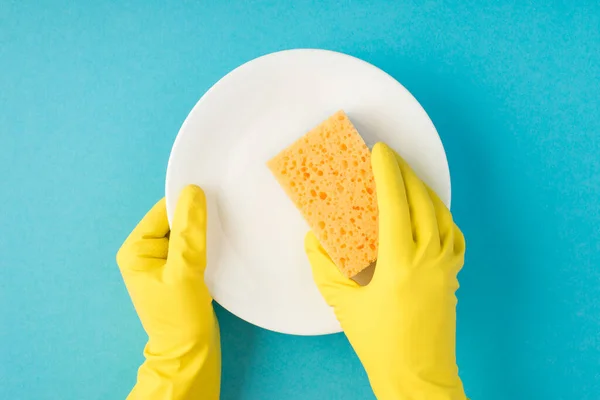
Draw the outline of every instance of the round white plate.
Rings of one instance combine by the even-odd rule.
[[[303,249],[303,239],[309,228],[265,165],[268,160],[336,111],[343,108],[369,145],[382,140],[398,151],[410,164],[421,178],[435,190],[447,205],[450,201],[450,178],[444,149],[433,124],[415,98],[398,82],[376,67],[351,56],[324,50],[301,49],[278,52],[255,59],[237,68],[218,81],[196,104],[181,127],[171,152],[166,177],[166,195],[168,214],[171,220],[180,190],[187,184],[197,184],[206,191],[208,203],[208,265],[205,279],[214,299],[235,315],[258,326],[278,332],[305,335],[335,333],[341,330],[332,311],[321,297],[313,282],[310,267]]]

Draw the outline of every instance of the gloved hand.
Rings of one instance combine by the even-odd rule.
[[[343,329],[366,371],[376,397],[381,400],[466,400],[456,363],[455,348],[457,275],[464,262],[465,243],[462,233],[454,223],[450,212],[435,194],[414,173],[405,161],[386,145],[379,143],[372,150],[372,166],[375,178],[379,212],[379,242],[378,259],[373,278],[367,286],[362,287],[341,275],[312,232],[307,235],[305,245],[312,267],[315,282],[328,304],[332,306]]]
[[[206,399],[219,399],[221,362],[219,329],[212,305],[212,300],[204,281],[206,262],[206,202],[204,192],[196,186],[188,186],[181,192],[170,232],[164,199],[158,202],[147,214],[129,236],[117,254],[117,261],[130,296],[149,339],[144,351],[146,360],[139,369],[137,383],[128,398],[149,400]]]

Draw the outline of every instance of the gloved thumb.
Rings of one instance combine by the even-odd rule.
[[[360,287],[356,282],[343,276],[342,274],[326,252],[313,232],[308,232],[305,238],[305,249],[311,265],[314,280],[321,294],[325,300],[330,306],[334,307],[344,295]]]
[[[207,220],[206,199],[203,190],[197,186],[193,185],[189,185],[181,191],[173,219],[169,242],[168,263],[179,267],[194,269],[203,273],[206,267],[206,234]]]

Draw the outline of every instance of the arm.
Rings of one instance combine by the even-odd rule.
[[[129,236],[117,254],[117,262],[136,311],[149,338],[144,353],[146,359],[138,371],[137,383],[127,398],[131,400],[179,400],[197,398],[211,400],[219,398],[220,382],[220,344],[218,324],[212,306],[212,300],[204,281],[204,273],[206,266],[206,203],[204,193],[197,186],[188,186],[181,193],[173,221],[173,230],[169,230],[164,199],[158,202],[147,214]]]

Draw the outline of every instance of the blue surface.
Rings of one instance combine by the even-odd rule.
[[[600,7],[596,1],[581,1],[571,8],[554,1],[363,1],[331,2],[283,1],[207,2],[167,7],[161,2],[47,2],[46,6],[0,0],[0,170],[2,174],[0,204],[0,399],[123,399],[133,383],[145,338],[114,262],[115,251],[142,215],[162,194],[166,163],[177,130],[196,100],[220,77],[243,62],[272,51],[303,46],[343,51],[373,63],[396,77],[419,99],[436,125],[447,150],[453,181],[453,211],[468,240],[468,253],[459,291],[458,357],[465,385],[471,398],[494,400],[517,399],[599,399],[600,385]],[[285,336],[254,328],[219,308],[223,340],[223,399],[372,399],[363,370],[343,335],[311,338]]]

